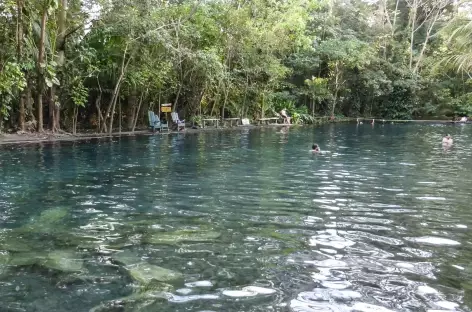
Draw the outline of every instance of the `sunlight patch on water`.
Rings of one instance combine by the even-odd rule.
[[[244,291],[251,292],[262,295],[268,295],[276,293],[277,292],[273,289],[261,287],[255,286],[248,286],[241,289]]]
[[[439,294],[439,292],[433,288],[426,285],[422,285],[417,288],[417,293],[420,295],[434,295]]]
[[[350,287],[353,285],[348,281],[329,281],[325,280],[327,281],[322,281],[321,284],[323,287],[331,289],[345,289]]]
[[[456,303],[448,301],[436,301],[438,302],[434,302],[434,304],[441,308],[443,308],[449,310],[455,310],[455,309],[460,306]]]
[[[171,296],[168,300],[169,302],[176,303],[184,303],[193,301],[204,300],[215,300],[219,299],[219,295],[206,294],[202,294],[204,295],[191,295],[185,296],[171,295]]]
[[[224,290],[222,293],[224,296],[237,298],[248,297],[256,296],[257,294],[257,293],[252,291],[238,290]]]
[[[315,260],[316,261],[308,261],[310,260],[304,261],[307,264],[309,264],[317,266],[322,268],[326,268],[337,269],[345,268],[349,265],[346,262],[338,260],[330,259],[326,259],[328,260],[323,260],[319,261]]]
[[[318,232],[318,235],[312,237],[309,241],[309,245],[314,247],[320,245],[329,247],[337,249],[343,249],[347,247],[355,245],[355,242],[344,238],[338,235],[338,232],[335,230],[327,230]]]
[[[190,288],[201,287],[212,287],[213,285],[214,284],[210,281],[198,281],[194,282],[186,283],[185,286]]]
[[[338,206],[324,205],[320,205],[319,208],[324,209],[336,211],[339,211],[341,208]]]
[[[429,236],[425,236],[423,237],[410,237],[404,238],[407,240],[416,243],[424,244],[428,245],[449,246],[455,246],[460,245],[460,243],[456,241],[449,239],[438,237]]]
[[[444,197],[439,197],[427,196],[423,196],[421,197],[417,197],[415,198],[419,200],[423,200],[427,201],[429,200],[432,201],[444,201],[448,200]]]
[[[358,302],[354,304],[351,311],[354,312],[394,312],[394,310],[391,310],[380,306],[364,303]]]
[[[297,297],[297,299],[295,299],[290,302],[290,309],[295,312],[347,312],[351,310],[348,306],[343,304],[331,302],[329,299],[325,299],[325,295],[313,292],[301,292]]]

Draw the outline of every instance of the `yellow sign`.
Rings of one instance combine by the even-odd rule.
[[[170,103],[166,104],[161,104],[161,112],[165,113],[169,113],[172,112],[172,104]]]

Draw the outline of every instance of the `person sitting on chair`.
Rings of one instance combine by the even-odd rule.
[[[287,113],[285,108],[281,110],[280,114],[283,118],[284,120],[284,124],[290,124],[291,117],[289,117]]]

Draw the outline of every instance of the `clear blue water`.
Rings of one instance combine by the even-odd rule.
[[[433,310],[470,311],[472,284],[472,236],[469,230],[472,226],[472,125],[337,125],[314,127],[273,128],[133,137],[48,144],[0,146],[0,311],[335,311],[424,311]],[[455,140],[453,148],[446,151],[441,146],[442,134],[450,132]],[[309,152],[313,141],[320,145],[323,153],[315,156]]]

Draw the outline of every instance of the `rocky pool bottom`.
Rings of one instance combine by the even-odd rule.
[[[472,283],[470,264],[472,250],[470,197],[472,160],[472,129],[467,125],[338,125],[313,128],[270,128],[154,136],[116,138],[92,141],[60,142],[49,145],[0,146],[0,311],[277,311],[361,311],[470,311]],[[455,142],[453,149],[443,150],[440,142],[444,132],[452,133]],[[318,156],[309,152],[313,141],[321,146],[323,153]]]

